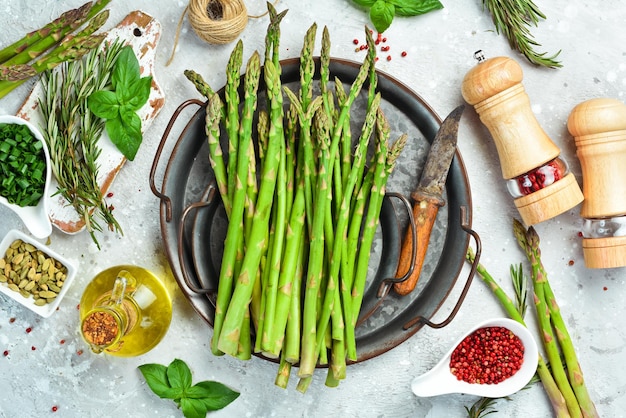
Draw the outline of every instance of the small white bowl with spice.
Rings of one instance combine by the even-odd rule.
[[[491,398],[506,397],[520,390],[529,383],[536,371],[538,362],[538,349],[537,344],[530,331],[522,324],[509,318],[495,318],[483,322],[475,326],[462,336],[431,370],[415,378],[412,382],[411,389],[416,396],[427,397],[455,393],[461,393]]]
[[[51,316],[57,309],[61,301],[76,277],[76,266],[56,252],[25,234],[17,230],[10,230],[0,244],[0,292],[32,311],[45,318]]]
[[[0,115],[0,203],[15,212],[34,236],[40,239],[48,237],[52,231],[52,224],[48,214],[48,203],[51,178],[51,161],[48,148],[40,131],[31,123],[21,118],[10,115]]]

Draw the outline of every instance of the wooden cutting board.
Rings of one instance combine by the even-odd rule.
[[[161,26],[159,22],[150,16],[140,11],[134,11],[129,14],[114,28],[108,31],[105,42],[114,40],[118,38],[123,40],[132,47],[139,61],[141,76],[153,76],[152,89],[148,101],[138,112],[142,122],[142,132],[145,133],[164,105],[164,94],[155,77],[154,66],[157,45],[161,34]],[[105,133],[98,142],[102,151],[98,159],[99,167],[98,182],[104,197],[126,160],[122,153],[116,148]],[[74,234],[85,229],[85,224],[76,211],[68,203],[64,197],[58,195],[50,197],[49,208],[49,215],[54,226],[65,233]],[[16,115],[31,122],[40,128],[44,122],[38,107],[38,100],[42,93],[42,85],[38,82]],[[53,178],[50,190],[56,192],[58,184]],[[144,135],[143,143],[138,152],[141,153],[148,138]]]

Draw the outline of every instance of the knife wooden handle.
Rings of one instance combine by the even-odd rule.
[[[416,235],[417,241],[415,265],[412,273],[406,280],[394,284],[394,291],[400,295],[406,295],[413,291],[418,281],[426,254],[433,225],[439,209],[444,203],[441,199],[431,198],[417,198],[413,206],[413,213],[416,226]],[[396,277],[402,277],[407,274],[411,266],[413,243],[411,229],[408,228],[401,250],[399,262]]]

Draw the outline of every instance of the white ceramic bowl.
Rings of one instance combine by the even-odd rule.
[[[36,206],[21,207],[18,205],[9,203],[5,197],[0,196],[0,203],[6,206],[15,212],[22,220],[31,233],[37,238],[44,238],[49,236],[52,231],[52,225],[48,213],[48,208],[49,192],[51,177],[51,162],[48,147],[39,130],[29,122],[19,117],[8,115],[2,115],[0,118],[0,123],[26,125],[32,133],[35,138],[42,142],[46,161],[46,178],[43,195]]]
[[[0,283],[0,292],[29,309],[43,317],[46,318],[56,311],[61,301],[74,281],[76,275],[77,267],[71,263],[65,258],[56,252],[25,234],[17,230],[10,230],[0,244],[0,258],[4,258],[7,250],[13,242],[19,239],[26,243],[30,244],[48,255],[58,261],[67,268],[66,280],[56,298],[51,302],[41,306],[36,305],[32,296],[27,298],[23,296],[18,292],[10,289],[6,283]]]
[[[524,326],[518,322],[507,318],[498,318],[485,321],[472,328],[464,335],[460,337],[439,363],[426,373],[415,378],[412,383],[411,388],[415,395],[422,397],[426,397],[454,393],[462,393],[492,398],[506,397],[522,389],[530,380],[536,371],[538,360],[538,349],[537,344],[530,331]],[[482,327],[503,327],[508,329],[521,339],[524,349],[524,356],[521,368],[510,377],[496,384],[474,384],[459,380],[450,371],[449,363],[453,350],[469,335]]]

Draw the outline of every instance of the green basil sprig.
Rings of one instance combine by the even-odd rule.
[[[356,4],[369,9],[370,19],[378,33],[384,32],[392,23],[394,16],[414,16],[424,14],[431,11],[444,8],[439,0],[353,0]]]
[[[113,90],[100,90],[90,95],[88,99],[88,107],[96,116],[106,120],[106,131],[111,141],[122,153],[129,160],[133,161],[142,141],[141,120],[136,112],[147,102],[150,94],[152,80],[151,76],[141,77],[139,63],[131,46],[126,46],[121,51],[117,58],[111,78]]]
[[[174,359],[169,366],[151,363],[142,365],[138,367],[152,391],[162,399],[172,399],[179,407],[186,418],[205,418],[208,411],[215,411],[223,408],[235,400],[240,394],[221,383],[213,381],[202,381],[192,385],[192,374],[187,364],[179,359]]]

